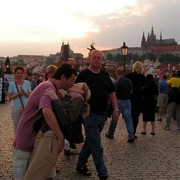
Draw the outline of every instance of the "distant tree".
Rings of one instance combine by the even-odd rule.
[[[126,60],[126,64],[129,64],[130,65],[132,60],[136,61],[139,60],[140,60],[140,56],[137,54],[128,53]]]
[[[148,58],[153,61],[155,62],[156,58],[157,59],[155,54],[153,53],[148,53]]]
[[[140,56],[139,59],[140,60],[142,60],[146,59],[146,55],[144,54]]]
[[[137,54],[133,54],[132,57],[132,59],[136,60],[140,60],[140,56]]]
[[[119,53],[118,52],[115,56],[114,60],[117,62],[118,62],[118,65],[121,59],[122,59],[122,55]]]
[[[112,54],[108,53],[106,57],[107,60],[114,60],[114,56]]]
[[[180,57],[176,55],[174,55],[171,53],[165,53],[167,54],[162,54],[160,58],[159,57],[159,62],[162,63],[169,63],[167,64],[171,63],[175,63],[175,64],[180,62]]]

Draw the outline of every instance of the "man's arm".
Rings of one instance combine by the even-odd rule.
[[[113,119],[116,121],[118,121],[119,116],[119,112],[117,100],[115,92],[113,92],[109,94],[111,104],[114,110],[113,111]]]
[[[64,137],[62,132],[59,126],[58,122],[54,113],[52,110],[53,109],[47,108],[43,108],[42,110],[43,116],[48,125],[52,131],[56,136],[58,140],[59,150],[60,152],[63,148],[64,144]]]
[[[172,78],[171,78],[166,81],[169,86],[171,86],[172,80]]]

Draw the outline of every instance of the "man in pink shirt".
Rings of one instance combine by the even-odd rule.
[[[57,69],[52,79],[44,82],[37,86],[34,90],[30,95],[27,102],[25,109],[21,117],[17,130],[13,144],[14,150],[14,156],[13,167],[14,179],[23,180],[26,172],[28,163],[34,146],[34,142],[36,133],[33,127],[35,122],[37,122],[43,116],[48,126],[50,127],[51,131],[47,132],[50,136],[47,137],[53,138],[52,137],[56,139],[55,144],[57,148],[57,153],[63,149],[64,143],[64,137],[60,128],[56,117],[52,109],[50,97],[44,94],[45,90],[49,88],[53,89],[57,94],[58,97],[61,98],[61,95],[58,89],[62,89],[66,90],[71,87],[74,83],[76,75],[76,70],[69,65],[64,64]]]

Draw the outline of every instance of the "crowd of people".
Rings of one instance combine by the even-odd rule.
[[[112,119],[107,133],[105,134],[107,138],[113,139],[118,121],[121,114],[125,122],[128,134],[127,143],[134,143],[138,137],[136,133],[139,122],[139,117],[142,112],[143,125],[141,134],[146,135],[147,123],[151,121],[151,135],[155,136],[155,114],[158,106],[159,110],[157,121],[166,121],[166,125],[165,130],[170,130],[171,118],[175,116],[177,123],[177,129],[180,130],[180,70],[177,70],[173,75],[168,77],[167,74],[162,74],[161,78],[157,84],[152,74],[144,75],[142,62],[136,61],[133,65],[132,72],[125,75],[123,69],[119,68],[115,70],[116,79],[112,79],[110,75],[102,68],[103,58],[102,52],[93,48],[89,53],[88,61],[89,63],[88,67],[80,72],[75,71],[75,59],[69,58],[59,67],[50,64],[44,71],[44,75],[40,83],[34,80],[31,73],[27,73],[27,79],[25,79],[25,71],[23,67],[17,66],[14,71],[14,81],[10,82],[7,90],[8,100],[12,102],[12,118],[14,127],[13,156],[13,178],[16,180],[39,180],[52,179],[56,174],[55,166],[58,159],[58,154],[64,150],[64,152],[69,152],[70,148],[76,148],[76,143],[83,143],[75,169],[79,173],[84,176],[91,176],[91,172],[88,166],[88,160],[91,155],[97,172],[97,174],[100,180],[107,180],[109,176],[108,171],[105,164],[103,152],[103,146],[101,142],[101,133],[108,117]],[[84,129],[84,135],[82,131],[82,126]]]

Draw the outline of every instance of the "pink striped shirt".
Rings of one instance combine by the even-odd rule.
[[[32,92],[28,98],[26,106],[24,111],[19,122],[19,123],[14,140],[13,145],[13,147],[19,150],[30,152],[32,151],[34,144],[35,137],[35,133],[33,129],[33,124],[42,117],[42,109],[45,108],[51,108],[52,110],[51,104],[51,100],[49,97],[49,96],[44,95],[45,90],[48,88],[50,88],[56,90],[54,85],[53,85],[51,81],[46,81],[37,86]]]

